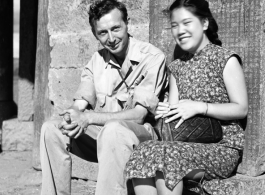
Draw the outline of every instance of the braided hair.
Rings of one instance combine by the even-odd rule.
[[[208,19],[209,23],[208,29],[205,31],[206,35],[211,43],[221,46],[223,44],[222,43],[218,36],[218,27],[217,23],[212,14],[209,8],[209,3],[205,0],[175,0],[171,5],[169,8],[170,16],[171,18],[171,14],[174,9],[178,8],[182,8],[182,7],[188,10],[196,16],[200,18],[201,19]]]

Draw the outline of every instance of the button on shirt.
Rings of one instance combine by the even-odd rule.
[[[127,107],[132,108],[136,106],[134,105],[140,104],[153,114],[159,101],[158,97],[166,82],[165,61],[166,63],[165,55],[159,49],[148,43],[140,41],[130,37],[127,55],[121,67],[112,54],[106,49],[100,50],[94,54],[88,64],[85,66],[81,76],[81,82],[77,91],[73,99],[85,99],[93,107],[96,112],[115,112],[123,110]]]

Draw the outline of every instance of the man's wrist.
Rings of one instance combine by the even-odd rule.
[[[83,113],[86,121],[88,125],[89,124],[90,126],[90,124],[94,124],[94,121],[91,119],[93,119],[92,115],[92,111],[88,111],[90,112],[85,112]]]

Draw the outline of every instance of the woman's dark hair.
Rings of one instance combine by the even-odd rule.
[[[222,46],[222,43],[218,37],[218,33],[217,35],[218,30],[218,26],[216,21],[213,17],[211,12],[209,8],[209,3],[205,0],[177,0],[173,2],[169,8],[170,13],[170,17],[173,10],[177,8],[182,8],[182,7],[186,9],[201,19],[208,19],[209,23],[208,29],[206,31],[206,36],[208,37],[209,41],[216,45]]]
[[[116,8],[117,9],[122,13],[122,18],[125,23],[127,23],[128,15],[127,10],[124,4],[115,0],[98,0],[96,1],[90,5],[89,13],[89,22],[92,28],[94,28],[94,21],[97,21],[103,16],[111,11]]]

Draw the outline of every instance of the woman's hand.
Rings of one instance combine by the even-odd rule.
[[[159,102],[155,112],[155,118],[156,120],[164,116],[164,114],[166,114],[170,111],[169,104],[168,102]]]
[[[193,101],[189,100],[180,100],[178,104],[171,105],[169,106],[170,110],[166,115],[165,113],[163,117],[165,117],[172,116],[164,122],[168,123],[179,118],[181,118],[181,119],[178,123],[175,128],[178,128],[185,120],[190,118],[198,114],[203,114],[206,112],[207,108],[207,107],[206,103]]]

